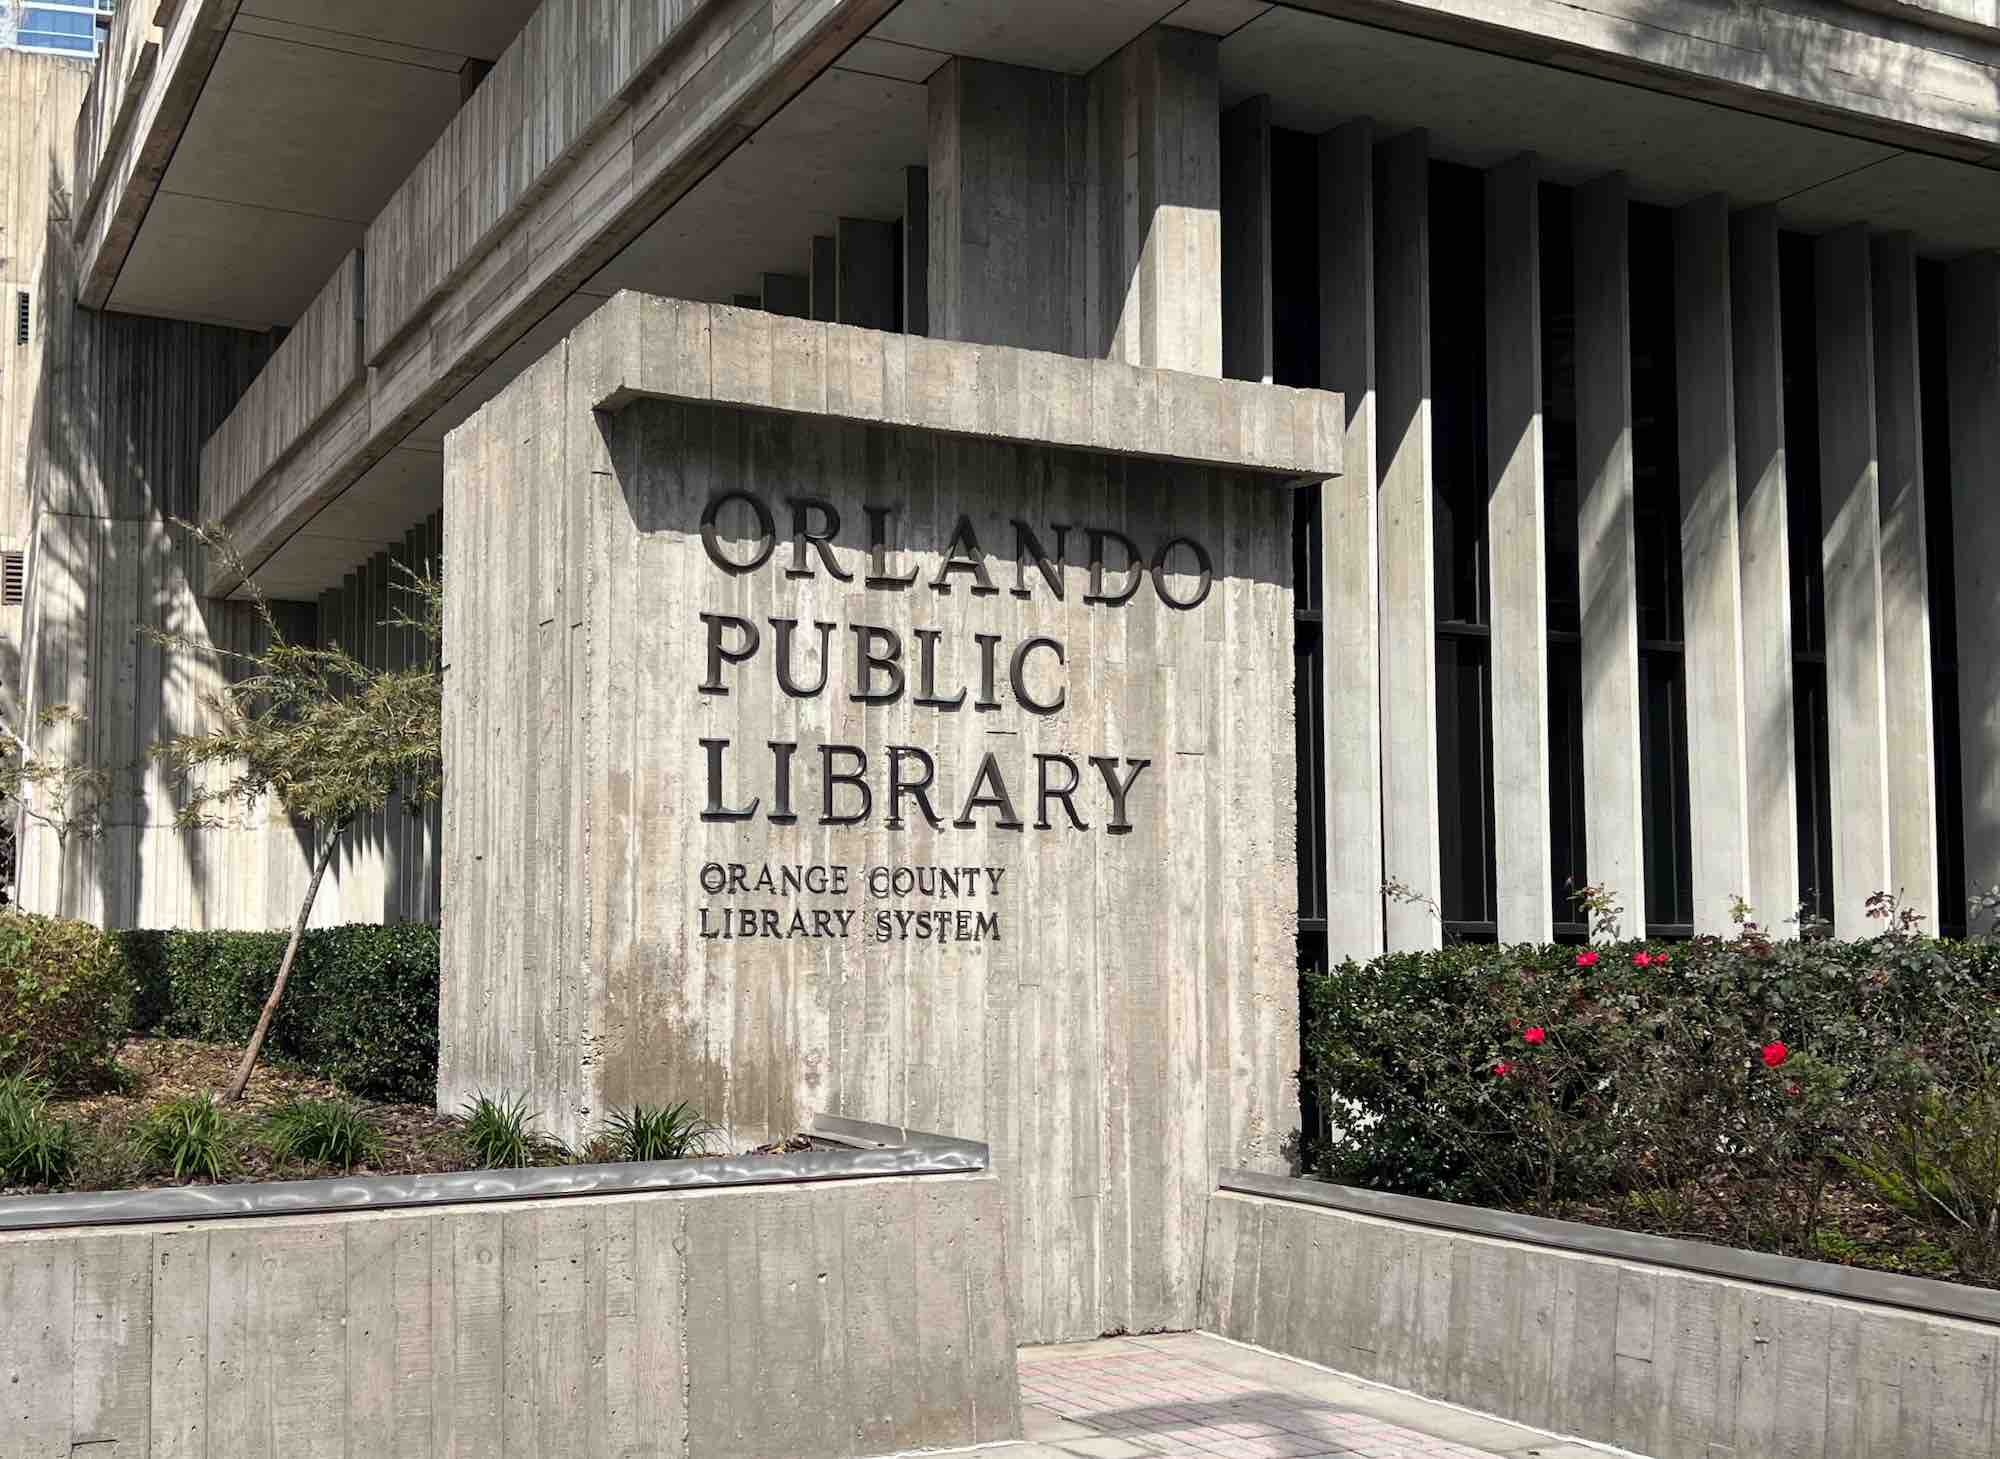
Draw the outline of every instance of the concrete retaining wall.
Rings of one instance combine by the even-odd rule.
[[[755,1185],[786,1159],[483,1174],[488,1195],[661,1171],[709,1185],[516,1200],[448,1198],[400,1208],[8,1232],[0,1217],[0,1459],[79,1453],[164,1456],[521,1455],[570,1456],[851,1456],[1016,1438],[1020,1421],[998,1182],[986,1171]],[[427,1182],[315,1182],[347,1200],[367,1186],[418,1199]],[[898,1151],[846,1158],[852,1170],[909,1167]],[[220,1202],[283,1187],[232,1187],[212,1193]]]
[[[1207,1330],[1431,1397],[1663,1459],[1785,1455],[1805,1459],[1915,1459],[1994,1455],[2000,1293],[1290,1180],[1230,1172],[1211,1202],[1199,1323]]]

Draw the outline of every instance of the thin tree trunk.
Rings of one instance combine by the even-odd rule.
[[[345,821],[331,828],[317,861],[276,978],[244,1055],[223,1098],[223,1103],[235,1103],[242,1099],[272,1021],[285,991],[308,920],[327,869],[347,828]]]

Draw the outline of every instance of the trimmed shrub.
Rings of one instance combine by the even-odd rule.
[[[113,937],[88,924],[9,911],[0,912],[0,1075],[27,1074],[62,1092],[96,1084],[113,1073],[116,1051],[131,1027],[131,980]]]
[[[1316,1097],[1326,1128],[1306,1152],[1314,1169],[1350,1183],[1448,1200],[1545,1209],[1567,1200],[1634,1199],[1666,1230],[1722,1188],[1737,1192],[1734,1240],[1778,1250],[1808,1250],[1828,1180],[1845,1156],[1883,1161],[1879,1136],[1913,1087],[1959,1101],[2000,1064],[2000,943],[1936,941],[1892,926],[1892,932],[1870,940],[1773,942],[1751,925],[1736,939],[1570,946],[1458,946],[1305,975],[1302,986],[1302,1084]]]
[[[408,924],[393,926],[357,925],[307,931],[267,1045],[268,1052],[365,1097],[426,1104],[434,1097],[438,1042],[439,940],[435,927]],[[141,1027],[163,1035],[244,1044],[251,1035],[280,964],[289,933],[147,932],[122,934],[122,944],[137,987]]]

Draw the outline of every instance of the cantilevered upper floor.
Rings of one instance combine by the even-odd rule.
[[[1213,179],[1166,180],[1174,121],[1146,108],[1191,105],[1195,132],[1246,97],[1268,96],[1270,124],[1311,133],[1366,115],[1382,133],[1424,128],[1433,156],[1478,166],[1531,150],[1556,183],[1623,172],[1637,199],[1669,205],[1720,192],[1740,206],[1775,203],[1787,225],[1812,231],[1859,220],[1912,235],[1920,252],[1943,258],[2000,245],[2000,19],[1995,0],[1939,4],[1632,0],[1494,5],[1475,0],[573,0],[168,0],[121,11],[82,117],[76,231],[86,305],[290,332],[203,460],[204,514],[227,523],[273,590],[308,596],[436,507],[443,433],[619,287],[1008,342],[1022,320],[928,296],[986,270],[1000,293],[1046,282],[952,221],[952,109],[987,104],[950,69],[956,57],[1056,79],[1041,101],[1104,133],[1074,149],[1065,194],[1032,205],[1102,211],[1228,207]],[[1224,325],[1226,261],[1212,256],[1139,287],[1152,211],[1074,271],[1095,323],[1049,343],[1087,353],[1119,348],[1191,368],[1241,370],[1220,347],[1179,356],[1122,310],[1164,309]],[[1132,44],[1157,26],[1200,39],[1195,93],[1165,91]]]

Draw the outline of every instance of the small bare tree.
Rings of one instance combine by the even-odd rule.
[[[283,958],[247,1049],[224,1096],[225,1103],[241,1099],[289,980],[301,940],[328,867],[355,821],[383,811],[399,790],[411,813],[438,797],[442,782],[441,586],[434,576],[405,568],[400,590],[409,606],[390,625],[409,630],[425,650],[412,668],[384,669],[366,665],[337,643],[324,647],[291,643],[222,529],[182,523],[239,577],[261,625],[265,645],[253,653],[220,652],[238,671],[224,687],[204,698],[214,723],[206,732],[173,737],[153,750],[179,773],[188,790],[177,820],[184,826],[215,825],[222,809],[249,810],[271,798],[296,822],[312,827],[318,839],[311,876]],[[149,629],[147,636],[166,649],[205,657],[219,652],[204,641]]]
[[[104,801],[111,795],[112,772],[58,755],[37,753],[17,727],[0,720],[0,805],[51,831],[56,837],[58,849],[56,909],[61,910],[71,838],[92,839],[101,832]],[[44,735],[85,724],[85,717],[67,704],[45,707],[35,718]],[[11,882],[18,876],[20,849],[17,845]]]

